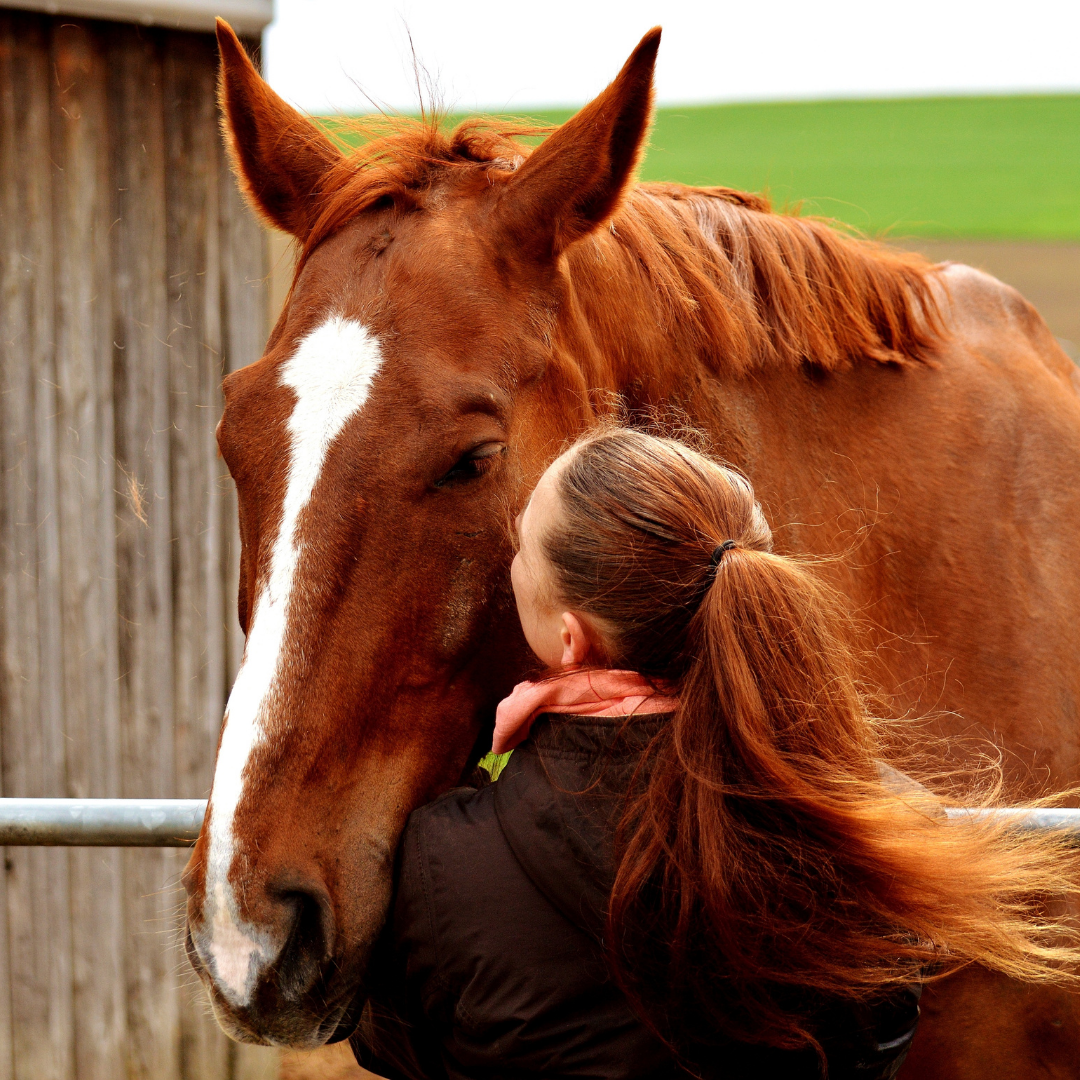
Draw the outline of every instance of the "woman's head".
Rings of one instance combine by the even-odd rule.
[[[806,991],[828,998],[869,998],[914,977],[930,962],[942,973],[973,961],[1024,979],[1080,982],[1066,966],[1080,962],[1080,936],[1073,926],[1038,917],[1031,899],[1080,885],[1080,858],[1052,837],[1019,836],[987,823],[947,824],[935,797],[894,791],[880,771],[882,722],[873,717],[861,689],[859,655],[844,604],[806,561],[771,553],[771,534],[747,480],[677,442],[627,430],[608,428],[575,443],[544,475],[518,524],[520,549],[513,568],[515,592],[528,642],[549,667],[593,663],[634,669],[674,685],[679,706],[651,741],[632,782],[617,837],[617,863],[605,938],[616,977],[658,1032],[685,1053],[720,1031],[789,1047],[813,1043],[817,1024]]]
[[[741,553],[771,551],[771,533],[747,479],[678,442],[616,427],[586,436],[558,458],[543,475],[518,522],[519,549],[511,573],[523,627],[534,652],[550,667],[595,661],[667,678],[677,678],[685,664],[682,656],[691,622],[720,569],[718,556],[731,562]],[[732,550],[720,552],[726,541]]]

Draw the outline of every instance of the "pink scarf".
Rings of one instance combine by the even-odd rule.
[[[521,682],[497,707],[492,753],[506,753],[527,738],[532,724],[539,715],[546,713],[574,714],[588,716],[620,716],[669,712],[677,707],[678,699],[659,690],[638,672],[600,669],[569,672],[563,675],[537,682]]]

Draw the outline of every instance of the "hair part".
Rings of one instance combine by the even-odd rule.
[[[1080,885],[1080,855],[1060,836],[1019,833],[990,820],[947,821],[942,800],[917,785],[897,785],[882,768],[889,724],[871,714],[845,605],[807,562],[773,553],[767,524],[746,478],[671,440],[621,428],[592,433],[571,449],[556,481],[561,513],[542,539],[563,603],[614,628],[612,662],[676,684],[680,707],[650,743],[630,785],[616,838],[617,868],[609,906],[607,944],[613,972],[644,1019],[688,1061],[707,1050],[710,1031],[782,1047],[816,1046],[822,1002],[869,1001],[906,983],[944,976],[973,961],[1020,980],[1078,985],[1080,931],[1066,919],[1048,916],[1041,904]],[[1000,795],[1000,772],[984,790],[987,801]],[[712,553],[728,539],[735,542],[711,570]]]

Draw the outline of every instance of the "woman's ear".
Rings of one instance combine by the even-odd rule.
[[[562,614],[560,635],[563,647],[561,667],[579,667],[591,660],[596,661],[605,655],[606,650],[604,641],[594,626],[586,619],[572,612],[567,611]]]

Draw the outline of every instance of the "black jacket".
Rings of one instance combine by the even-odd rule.
[[[352,1044],[360,1064],[385,1076],[458,1080],[583,1077],[655,1080],[688,1076],[636,1017],[608,973],[600,942],[613,871],[611,823],[620,803],[614,787],[595,784],[596,776],[616,774],[632,760],[660,716],[633,720],[549,715],[535,722],[532,738],[516,750],[496,783],[451,791],[411,816],[400,848],[397,886],[388,935],[372,968],[369,1005]],[[827,1051],[831,1080],[887,1080],[895,1075],[912,1039],[918,1015],[918,986],[870,1010],[833,1012],[835,1030],[818,1033]],[[698,1075],[733,1080],[768,1077],[816,1080],[822,1075],[817,1055],[716,1040],[694,1063]]]

